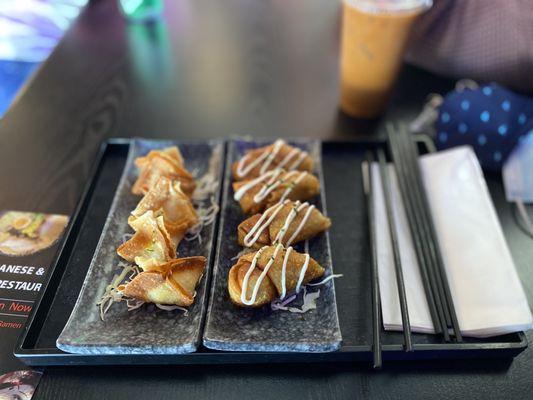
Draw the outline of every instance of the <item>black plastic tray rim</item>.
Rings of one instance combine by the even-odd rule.
[[[187,354],[165,355],[91,355],[67,353],[55,348],[35,348],[35,344],[31,342],[30,334],[32,330],[40,330],[46,316],[38,313],[46,300],[52,300],[67,265],[59,266],[62,253],[75,243],[77,234],[80,229],[98,177],[106,152],[113,147],[129,147],[132,140],[124,138],[113,138],[103,142],[98,151],[88,180],[69,223],[48,274],[48,282],[36,301],[14,350],[14,355],[29,366],[96,365],[167,365],[228,364],[246,364],[320,362],[360,362],[372,360],[372,344],[349,346],[343,345],[339,351],[326,353],[239,352],[226,352],[211,350],[201,346],[198,352]],[[434,344],[413,344],[414,352],[405,352],[402,344],[382,344],[383,360],[407,360],[493,358],[513,358],[527,347],[527,338],[523,332],[517,332],[518,341],[510,342]],[[337,145],[350,144],[385,148],[385,140],[364,140],[334,141],[323,142]],[[227,141],[223,141],[225,155]]]

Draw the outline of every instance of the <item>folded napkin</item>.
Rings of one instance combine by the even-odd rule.
[[[421,156],[420,161],[423,181],[427,195],[461,332],[464,336],[489,337],[533,328],[533,318],[509,251],[478,161],[471,147],[463,146],[437,153]],[[395,219],[411,326],[413,332],[433,333],[434,330],[404,207],[393,166],[389,164],[394,221]],[[386,212],[378,165],[374,163],[372,167],[377,249],[377,257],[383,322],[385,330],[401,330],[402,324],[392,249]]]

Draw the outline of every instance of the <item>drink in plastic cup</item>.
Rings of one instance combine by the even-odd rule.
[[[350,115],[357,117],[375,117],[381,114],[386,107],[395,81],[402,62],[404,50],[414,21],[433,4],[431,0],[343,0],[343,12],[341,46],[341,95],[340,104],[343,111]]]

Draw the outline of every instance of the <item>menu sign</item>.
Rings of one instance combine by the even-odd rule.
[[[41,376],[41,371],[30,369],[13,356],[13,349],[36,299],[45,282],[50,264],[57,249],[56,245],[67,224],[68,220],[67,216],[37,213],[10,211],[0,212],[0,370],[0,399],[30,399]]]

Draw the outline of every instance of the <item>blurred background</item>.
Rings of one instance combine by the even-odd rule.
[[[34,71],[49,55],[72,22],[79,14],[81,9],[89,0],[0,0],[0,116],[2,116],[9,107],[17,92]]]
[[[88,2],[102,3],[121,20],[111,22],[95,17],[93,25],[76,24],[76,31],[85,49],[95,51],[93,58],[100,58],[107,66],[102,38],[91,44],[88,33],[96,31],[109,42],[113,61],[124,51],[129,62],[124,72],[137,96],[129,96],[128,101],[146,111],[138,122],[128,117],[122,127],[125,133],[137,132],[155,120],[170,128],[191,120],[196,131],[209,131],[215,127],[224,135],[247,132],[261,117],[255,116],[252,124],[241,123],[243,110],[251,114],[264,114],[265,123],[284,116],[283,131],[298,135],[316,136],[334,130],[348,134],[375,133],[378,120],[399,119],[410,123],[412,132],[431,134],[440,149],[463,144],[472,145],[485,168],[499,171],[512,150],[533,131],[533,47],[533,8],[530,0],[336,0],[288,3],[275,0],[260,2],[241,0],[226,6],[217,1],[151,0],[0,0],[0,117],[11,106],[24,83],[47,58]],[[441,76],[459,81],[455,90],[435,88]],[[307,41],[306,23],[312,24],[321,41]],[[76,69],[75,61],[87,64],[77,56],[64,64],[64,72]],[[270,104],[248,101],[248,94],[256,92]],[[399,80],[405,63],[419,67],[409,76],[411,69]],[[255,80],[277,83],[271,88],[255,84]],[[288,43],[283,47],[274,44],[282,35]],[[334,30],[323,21],[336,17]],[[411,95],[424,90],[425,101]],[[303,98],[314,100],[306,108]],[[257,37],[246,37],[257,28]],[[467,110],[462,108],[465,101],[473,108]],[[60,92],[68,92],[63,81]],[[303,20],[298,26],[292,21]]]

